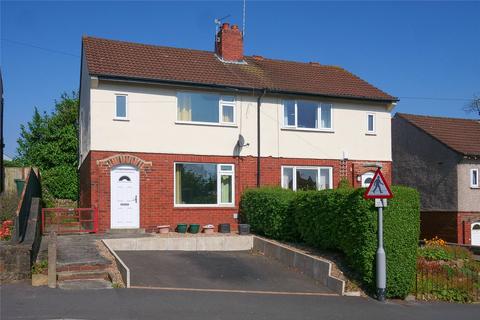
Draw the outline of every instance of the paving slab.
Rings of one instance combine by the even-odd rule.
[[[334,293],[332,291],[318,282],[292,269],[286,267],[276,260],[248,251],[157,251],[115,251],[118,255],[130,269],[132,287],[157,287],[231,290],[286,292],[325,293]]]
[[[104,280],[95,280],[91,279],[93,280],[87,280],[65,281],[59,282],[58,288],[62,289],[67,290],[78,290],[101,289],[109,289],[113,288],[111,282]]]

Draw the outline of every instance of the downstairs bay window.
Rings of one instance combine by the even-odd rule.
[[[297,190],[314,190],[331,189],[333,186],[332,167],[308,167],[286,166],[282,166],[282,187],[286,189]]]
[[[234,166],[230,164],[194,163],[175,163],[175,206],[219,206],[223,205],[230,206],[234,205]]]

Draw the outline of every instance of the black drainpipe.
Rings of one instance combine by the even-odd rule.
[[[262,97],[266,94],[267,90],[266,87],[258,98],[257,101],[257,180],[257,187],[260,187],[260,183],[261,169],[260,170],[261,163],[261,158],[260,160],[261,155],[261,151],[260,140],[261,136],[260,119],[260,113],[261,101]]]

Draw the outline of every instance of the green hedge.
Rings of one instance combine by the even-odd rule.
[[[324,249],[338,250],[344,253],[348,263],[360,276],[365,285],[372,290],[375,286],[375,255],[377,244],[377,211],[372,200],[363,199],[364,189],[342,189],[318,191],[303,191],[295,192],[261,188],[247,191],[242,197],[241,212],[251,225],[253,230],[270,237],[282,240],[296,238],[301,239],[312,246]],[[419,195],[414,189],[403,187],[393,187],[394,198],[389,201],[388,206],[384,211],[384,242],[387,255],[387,296],[392,297],[405,297],[410,291],[414,283],[416,260],[416,254],[419,232]]]
[[[294,240],[298,238],[297,229],[289,207],[292,199],[296,195],[293,191],[277,188],[272,188],[267,187],[258,189],[249,189],[244,192],[240,204],[240,211],[242,215],[242,219],[248,221],[252,229],[255,233],[279,240]]]

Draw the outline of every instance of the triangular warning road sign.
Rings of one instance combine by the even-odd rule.
[[[371,199],[375,199],[392,198],[393,196],[388,184],[385,179],[382,173],[381,172],[380,168],[378,168],[374,175],[374,176],[364,195],[365,198]]]

